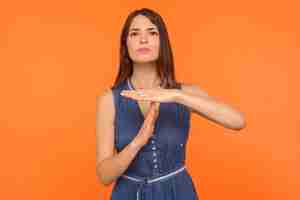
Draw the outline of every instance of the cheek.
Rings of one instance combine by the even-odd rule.
[[[129,40],[127,40],[126,43],[128,49],[132,49],[132,42]]]
[[[158,39],[154,40],[153,43],[155,45],[153,45],[156,50],[158,50],[160,47],[160,40]]]
[[[135,46],[134,42],[132,41],[127,41],[127,47],[129,52],[132,53],[134,52]]]
[[[160,45],[159,40],[156,44],[155,42],[155,47],[154,45],[155,50],[157,53],[158,54],[160,49]]]

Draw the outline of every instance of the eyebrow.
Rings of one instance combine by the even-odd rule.
[[[134,28],[130,29],[130,31],[139,31],[141,29],[137,28]],[[145,29],[147,30],[156,30],[156,28],[152,27],[150,28]]]

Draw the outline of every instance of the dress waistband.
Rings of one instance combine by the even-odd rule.
[[[131,176],[126,175],[122,175],[122,177],[126,178],[126,179],[134,181],[140,183],[139,187],[136,194],[136,200],[141,200],[141,198],[142,198],[140,194],[141,194],[143,187],[147,184],[152,184],[150,183],[161,181],[167,179],[176,175],[184,170],[185,170],[186,166],[184,165],[177,169],[173,170],[169,173],[168,174],[153,178],[154,179],[146,177],[144,178],[138,178]]]

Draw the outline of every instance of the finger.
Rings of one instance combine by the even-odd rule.
[[[155,116],[157,116],[159,112],[159,104],[160,106],[159,102],[155,102],[153,109],[155,113]]]
[[[145,122],[148,123],[152,121],[154,117],[154,113],[155,114],[153,110],[149,110],[146,116]]]
[[[159,114],[160,113],[156,112],[153,114],[154,115],[150,117],[152,118],[151,123],[155,123],[156,119],[157,120]]]
[[[161,102],[156,102],[156,108],[159,109],[160,103]]]
[[[150,124],[154,122],[156,118],[155,117],[155,113],[153,112],[149,114],[148,119],[150,120],[147,120],[147,123],[151,123]]]
[[[155,102],[155,106],[154,104],[155,108],[155,110],[158,111],[159,110],[160,102]]]
[[[123,91],[122,90],[121,95],[135,100],[141,101],[145,101],[145,97],[146,97],[145,95],[141,95],[140,93],[133,91],[129,91],[125,92],[127,91]]]
[[[155,107],[155,102],[151,101],[150,103],[150,107],[148,113],[150,114],[154,111]]]
[[[149,111],[155,111],[157,108],[157,102],[151,101],[150,103],[150,107]]]
[[[156,103],[157,102],[151,101],[150,102],[150,109],[153,109],[155,107]]]
[[[154,118],[157,118],[159,110],[159,102],[151,102],[151,108],[149,110],[149,115],[153,115]]]
[[[148,122],[149,120],[149,123],[153,123],[156,119],[158,115],[159,102],[155,102],[151,101],[150,104],[150,108],[147,114],[146,119],[147,124]]]
[[[152,124],[152,122],[153,124],[156,119],[156,114],[153,110],[152,112],[149,112],[147,116],[146,123]]]

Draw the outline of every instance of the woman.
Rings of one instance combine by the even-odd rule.
[[[111,196],[111,200],[193,200],[199,199],[194,184],[185,166],[185,153],[190,124],[190,113],[195,113],[231,129],[238,130],[242,129],[245,125],[244,117],[242,113],[225,104],[214,99],[196,85],[178,83],[175,78],[172,52],[165,24],[159,14],[152,10],[144,8],[132,12],[127,18],[121,34],[120,59],[120,68],[114,85],[97,98],[97,122],[96,126],[97,142],[97,175],[100,182],[107,186],[115,182]]]

